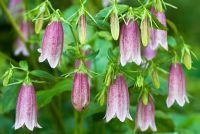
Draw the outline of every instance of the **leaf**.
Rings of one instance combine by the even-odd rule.
[[[51,102],[52,98],[57,95],[58,95],[63,92],[65,91],[69,91],[71,90],[72,80],[67,79],[68,80],[64,79],[66,80],[63,80],[59,82],[56,83],[52,88],[41,91],[38,91],[37,93],[37,97],[38,107],[40,108],[46,105]]]
[[[86,57],[88,60],[92,60],[99,54],[99,50],[97,50],[97,51],[86,56]]]
[[[110,6],[111,7],[107,7],[101,10],[97,13],[95,17],[98,18],[104,18],[109,15],[110,12],[111,14],[112,7]]]
[[[118,14],[122,14],[128,10],[129,8],[129,6],[120,4],[121,5],[116,5],[117,11],[118,9]]]
[[[28,71],[28,65],[27,61],[23,61],[25,60],[19,62],[19,68],[20,66],[23,70]]]
[[[0,96],[0,114],[2,114],[10,111],[14,109],[16,105],[16,99],[18,95],[19,85],[20,87],[19,83],[18,85],[14,85],[5,87],[1,87],[2,94]]]
[[[41,70],[34,70],[29,73],[32,74],[34,76],[45,78],[50,79],[54,79],[54,76],[51,74],[45,71]]]

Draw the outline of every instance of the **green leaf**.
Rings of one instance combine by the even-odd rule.
[[[98,18],[104,18],[109,15],[110,12],[111,14],[112,7],[110,6],[111,7],[107,7],[101,10],[97,13],[95,17]]]
[[[0,114],[2,114],[10,111],[14,109],[16,105],[16,99],[18,95],[19,85],[20,87],[19,83],[18,85],[14,85],[5,87],[1,87],[2,94],[0,96]]]
[[[25,60],[19,62],[19,68],[20,66],[23,70],[28,71],[28,65],[27,61],[23,61]]]
[[[51,74],[45,71],[41,70],[34,70],[30,72],[31,75],[43,78],[52,79],[54,79],[54,76]]]
[[[58,95],[63,92],[66,91],[70,91],[72,86],[72,80],[67,79],[66,81],[66,79],[61,81],[60,81],[55,84],[52,88],[41,91],[38,91],[37,94],[37,99],[38,107],[40,108],[46,105],[51,102],[52,98],[57,95]]]
[[[86,57],[88,60],[92,60],[99,54],[99,50],[97,50],[97,51],[86,56]]]

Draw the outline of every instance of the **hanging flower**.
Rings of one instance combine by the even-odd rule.
[[[138,65],[140,65],[142,60],[141,59],[140,37],[140,33],[137,22],[135,20],[131,20],[126,23],[128,24],[123,24],[121,28],[120,43],[120,61],[122,66],[124,66],[128,63],[126,62],[134,62]]]
[[[156,50],[153,50],[150,46],[146,46],[148,47],[144,48],[144,53],[143,51],[144,57],[148,60],[152,60],[156,55]]]
[[[16,112],[16,120],[14,126],[15,129],[17,129],[23,126],[24,125],[30,130],[32,131],[34,128],[35,127],[41,128],[37,121],[37,108],[36,99],[35,90],[32,84],[29,84],[23,83],[23,85],[21,86],[17,101]]]
[[[171,64],[170,69],[168,81],[168,97],[166,102],[168,107],[171,107],[174,103],[175,99],[180,106],[184,106],[185,102],[188,102],[189,104],[189,101],[186,95],[185,86],[185,78],[183,70],[181,64],[177,63],[173,64]]]
[[[107,105],[107,109],[105,117],[106,118],[106,122],[108,122],[113,118],[116,116],[122,122],[124,122],[126,117],[127,118],[131,120],[133,120],[132,119],[129,112],[129,97],[128,88],[122,75],[118,75],[114,83],[110,85],[108,93]]]
[[[13,17],[14,15],[14,17],[16,20],[17,21],[21,19],[17,17],[21,17],[23,10],[24,12],[23,1],[21,0],[10,0],[8,8],[10,12],[12,15]]]
[[[17,39],[15,43],[15,52],[14,53],[15,55],[19,55],[21,53],[25,56],[29,56],[29,53],[25,45],[27,45],[19,38],[21,37],[17,37]],[[24,35],[25,40],[29,40],[28,39],[30,31],[29,23],[24,21],[22,23],[21,21],[20,29],[23,34],[23,37]]]
[[[168,50],[167,37],[167,31],[163,30],[159,30],[154,28],[150,28],[150,31],[151,35],[150,33],[151,39],[149,40],[151,40],[149,44],[150,45],[152,49],[158,49],[156,48],[160,45],[166,50]],[[156,17],[160,22],[162,25],[166,26],[166,17],[164,12],[160,12],[155,10],[153,6],[151,9],[151,11]]]
[[[86,107],[89,105],[90,99],[90,90],[88,78],[86,73],[82,72],[76,72],[74,76],[72,91],[72,96],[71,94],[72,99],[72,103],[74,107],[77,111],[81,111]]]
[[[42,42],[42,48],[38,50],[41,54],[39,58],[39,62],[43,62],[46,58],[47,59],[49,63],[51,68],[55,68],[59,62],[59,61],[61,57],[63,46],[64,38],[64,34],[62,25],[61,21],[57,20],[54,20],[48,24],[45,30],[45,31]]]
[[[138,106],[137,104],[136,120],[136,126],[134,126],[142,131],[146,131],[149,128],[151,128],[152,131],[157,131],[157,129],[155,123],[155,110],[153,100],[150,94],[148,97],[148,103],[145,105],[143,102],[142,97],[139,101]]]

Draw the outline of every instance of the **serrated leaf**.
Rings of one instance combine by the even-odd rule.
[[[54,79],[54,76],[51,74],[45,71],[41,70],[34,70],[30,72],[31,75],[44,78],[50,79]]]

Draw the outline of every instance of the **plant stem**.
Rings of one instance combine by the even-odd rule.
[[[13,65],[17,66],[19,64],[17,62],[10,57],[0,51],[0,56],[5,59],[10,61]]]
[[[5,14],[13,27],[15,31],[19,36],[21,40],[25,43],[26,43],[26,41],[23,35],[18,26],[9,12],[4,2],[2,1],[4,0],[0,0],[0,4],[2,8],[5,13]]]

